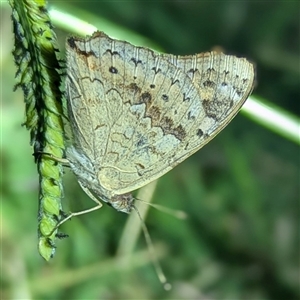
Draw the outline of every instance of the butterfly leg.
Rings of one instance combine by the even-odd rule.
[[[70,213],[70,214],[59,222],[55,228],[55,230],[68,220],[72,218],[73,217],[81,215],[92,212],[101,208],[102,207],[102,203],[88,190],[79,180],[79,183],[84,192],[95,202],[97,203],[97,205],[89,209],[84,210],[77,212]],[[53,231],[54,233],[54,230]]]
[[[40,151],[36,152],[32,155],[36,158],[42,155],[46,156],[53,160],[54,161],[62,163],[64,165],[69,167],[70,165],[69,160],[64,158],[57,157],[50,153],[45,152],[41,152]]]

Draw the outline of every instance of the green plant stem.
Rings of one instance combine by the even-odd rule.
[[[29,0],[10,0],[15,38],[15,48],[13,52],[17,68],[16,78],[17,82],[16,87],[21,87],[24,93],[24,99],[26,106],[26,118],[24,124],[30,133],[39,175],[40,188],[39,192],[38,231],[39,240],[38,245],[39,252],[44,259],[48,260],[55,254],[55,241],[57,234],[56,226],[61,216],[61,200],[63,196],[62,177],[62,165],[41,153],[49,153],[56,157],[62,158],[64,150],[64,141],[62,115],[62,94],[60,90],[62,62],[57,59],[58,49],[56,45],[56,37],[52,29],[50,20],[45,6],[47,1]]]

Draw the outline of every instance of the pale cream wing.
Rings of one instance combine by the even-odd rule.
[[[101,186],[115,194],[121,194],[130,192],[160,177],[203,146],[227,124],[237,112],[252,90],[254,75],[253,66],[244,59],[213,53],[206,53],[193,56],[179,57],[171,55],[160,55],[148,49],[134,46],[128,43],[111,39],[104,34],[99,32],[86,39],[73,39],[69,46],[68,55],[69,67],[74,63],[81,71],[77,74],[70,69],[69,73],[70,77],[67,86],[75,97],[71,100],[70,107],[78,128],[77,147],[87,147],[85,153],[93,163]]]
[[[186,149],[192,151],[191,155],[205,145],[223,129],[232,119],[238,112],[252,91],[254,86],[255,73],[253,65],[244,58],[240,58],[222,53],[210,52],[187,56],[177,56],[165,54],[162,56],[185,72],[191,79],[198,92],[206,116],[202,122],[195,121],[195,129],[199,129],[197,136],[192,136]],[[198,137],[203,134],[201,139],[205,142],[200,145]]]

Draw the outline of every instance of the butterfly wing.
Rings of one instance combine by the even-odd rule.
[[[86,39],[70,38],[67,43],[68,59],[68,75],[66,86],[68,97],[69,114],[74,134],[76,150],[84,153],[92,163],[100,185],[106,190],[116,194],[123,194],[134,190],[160,177],[202,147],[227,125],[239,110],[253,88],[254,74],[253,66],[247,60],[213,52],[187,56],[176,56],[156,53],[149,49],[134,46],[129,43],[112,39],[98,31],[91,37]]]

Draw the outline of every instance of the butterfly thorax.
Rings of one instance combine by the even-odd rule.
[[[104,188],[99,181],[98,176],[98,172],[95,171],[95,167],[91,160],[85,155],[83,151],[72,146],[67,148],[66,155],[69,162],[71,168],[77,177],[80,185],[87,195],[92,198],[95,202],[99,203],[99,199],[107,203],[111,206],[118,211],[126,213],[130,213],[133,207],[134,197],[129,193],[118,195],[113,194],[112,192]]]

